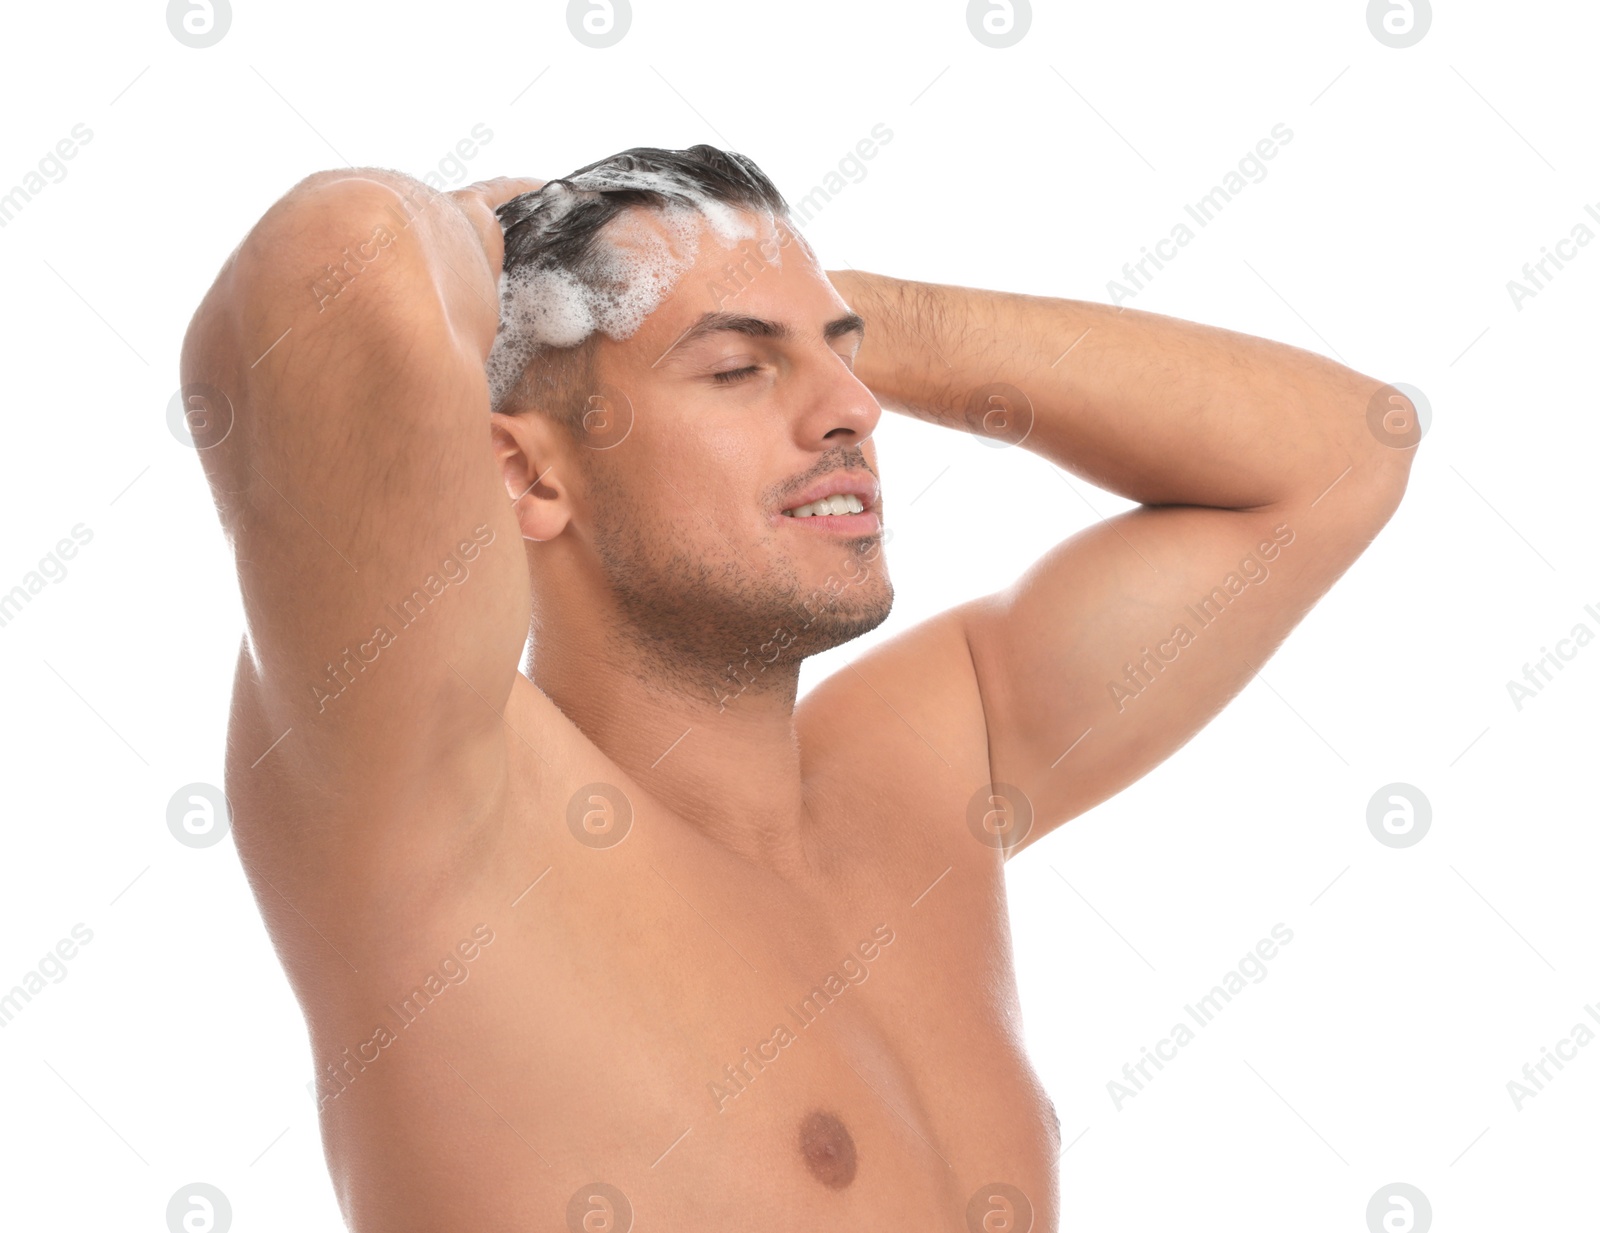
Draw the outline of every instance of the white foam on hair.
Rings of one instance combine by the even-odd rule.
[[[605,224],[594,249],[594,269],[580,277],[563,268],[530,266],[500,276],[500,328],[486,363],[491,406],[498,407],[541,348],[572,348],[599,330],[618,342],[633,335],[697,259],[701,233],[708,228],[724,247],[733,248],[739,240],[776,233],[776,221],[770,210],[732,206],[709,197],[694,183],[661,171],[596,170],[541,189],[534,216],[546,227],[562,219],[578,202],[595,197],[601,189],[650,189],[667,197],[664,207],[632,206]]]

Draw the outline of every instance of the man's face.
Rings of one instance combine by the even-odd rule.
[[[793,662],[867,632],[887,618],[893,595],[881,549],[881,507],[872,434],[882,409],[852,371],[861,327],[796,232],[748,215],[757,234],[728,248],[709,227],[701,229],[696,258],[634,336],[620,342],[600,335],[594,359],[599,392],[580,456],[581,480],[574,531],[591,539],[595,556],[627,619],[682,683],[704,689],[731,665],[782,660]],[[864,512],[794,517],[790,512],[827,494],[855,494]],[[643,212],[633,211],[628,221],[651,225]]]

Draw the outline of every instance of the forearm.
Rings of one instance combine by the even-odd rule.
[[[937,423],[1012,440],[1028,429],[1020,444],[1106,489],[1142,503],[1248,508],[1274,504],[1323,489],[1343,472],[1386,486],[1401,484],[1412,452],[1381,445],[1367,427],[1367,406],[1384,384],[1322,357],[1286,345],[1149,313],[1068,300],[927,284],[846,270],[828,277],[869,324],[855,371],[886,406]],[[1021,403],[1008,392],[992,388],[1003,383],[1025,396]]]

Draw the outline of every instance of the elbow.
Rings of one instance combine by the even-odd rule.
[[[1384,384],[1372,391],[1365,406],[1366,429],[1369,436],[1386,454],[1404,462],[1406,470],[1428,428],[1432,411],[1421,391],[1405,385]]]
[[[1361,422],[1347,438],[1348,458],[1347,491],[1340,502],[1375,535],[1395,514],[1407,491],[1411,468],[1428,425],[1431,412],[1419,390],[1413,395],[1401,387],[1372,381],[1368,387],[1371,392],[1359,408]]]
[[[1411,468],[1432,413],[1420,393],[1357,374],[1348,388],[1326,402],[1321,432],[1296,467],[1291,504],[1340,517],[1375,535],[1394,515],[1407,491]]]
[[[1370,443],[1359,455],[1359,461],[1369,473],[1369,486],[1387,507],[1384,520],[1397,508],[1407,489],[1411,467],[1429,426],[1431,409],[1421,391],[1403,385],[1383,384],[1370,394],[1364,412],[1366,435]]]
[[[348,249],[371,236],[378,224],[397,226],[407,200],[391,179],[363,171],[317,172],[296,184],[265,212],[234,253],[234,264],[260,272],[272,272],[277,267],[289,267],[296,275],[317,270],[331,256],[349,257]]]

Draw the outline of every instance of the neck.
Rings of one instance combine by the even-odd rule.
[[[623,621],[582,621],[558,631],[542,624],[535,636],[529,663],[529,677],[603,753],[686,823],[725,848],[767,868],[803,868],[802,829],[804,818],[799,747],[793,717],[799,660],[736,667],[736,675],[721,675],[725,665],[706,665],[703,675],[687,668],[683,660],[667,664],[658,650],[632,636]]]

